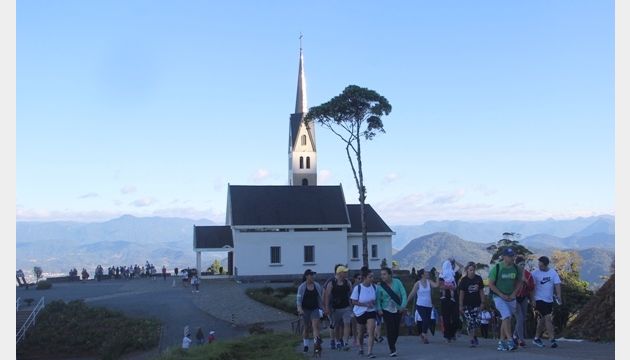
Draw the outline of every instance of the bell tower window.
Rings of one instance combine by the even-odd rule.
[[[299,162],[299,168],[302,169],[304,168],[304,158],[302,157],[300,157]]]
[[[306,145],[306,135],[302,135],[301,138],[301,145]]]
[[[310,169],[310,156],[306,157],[306,168],[309,169]]]

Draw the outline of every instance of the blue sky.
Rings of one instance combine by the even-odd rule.
[[[431,219],[547,219],[614,213],[614,2],[606,1],[457,2],[453,1],[384,3],[374,1],[316,2],[250,2],[94,1],[17,1],[16,211],[18,220],[104,220],[123,214],[177,216],[224,221],[227,184],[287,184],[287,148],[289,114],[294,110],[300,32],[304,33],[304,50],[309,106],[325,102],[351,84],[371,88],[389,99],[394,111],[384,119],[386,133],[363,147],[368,200],[390,224],[418,224]],[[343,184],[347,201],[356,202],[356,190],[342,144],[323,128],[317,128],[319,183]]]

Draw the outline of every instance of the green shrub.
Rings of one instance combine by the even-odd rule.
[[[244,360],[248,359],[267,360],[294,360],[305,359],[302,355],[296,352],[296,348],[300,338],[293,335],[285,333],[268,333],[260,335],[253,335],[233,341],[216,341],[211,344],[207,344],[193,347],[188,350],[183,350],[180,348],[170,349],[158,358],[161,360],[222,360],[233,359]]]
[[[273,329],[271,329],[265,328],[263,323],[255,323],[249,327],[248,331],[250,335],[260,335],[270,333],[274,332],[273,331]]]
[[[47,280],[41,280],[43,281],[39,281],[36,286],[36,290],[44,290],[49,289],[52,287],[52,283]]]
[[[48,303],[38,317],[36,326],[30,330],[26,340],[20,343],[17,349],[18,358],[27,358],[42,356],[75,357],[96,356],[103,359],[116,359],[128,352],[149,350],[157,345],[159,338],[159,323],[154,320],[132,319],[128,318],[121,313],[103,308],[88,307],[84,302],[78,300],[67,303],[58,300]]]
[[[246,292],[249,297],[264,304],[295,315],[297,310],[296,308],[295,299],[297,291],[297,287],[287,287],[274,289],[270,287],[262,287],[264,288],[250,289]]]

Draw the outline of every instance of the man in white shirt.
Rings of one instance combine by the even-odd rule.
[[[539,257],[539,268],[531,273],[535,284],[535,289],[530,295],[532,304],[535,304],[535,311],[539,313],[534,344],[540,347],[545,346],[540,338],[544,329],[545,325],[549,336],[552,349],[558,346],[555,339],[554,330],[552,319],[552,307],[554,300],[554,291],[555,289],[556,302],[561,305],[561,281],[559,276],[554,269],[549,268],[549,258],[545,256]]]

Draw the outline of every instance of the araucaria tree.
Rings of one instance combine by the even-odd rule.
[[[387,99],[376,92],[372,90],[354,85],[348,85],[342,93],[325,103],[310,109],[303,120],[308,127],[312,120],[327,128],[343,141],[359,195],[361,214],[362,238],[362,260],[364,266],[368,266],[368,255],[367,226],[365,218],[365,210],[366,188],[364,182],[361,147],[361,139],[371,140],[379,133],[385,133],[382,117],[390,113],[392,108]]]

